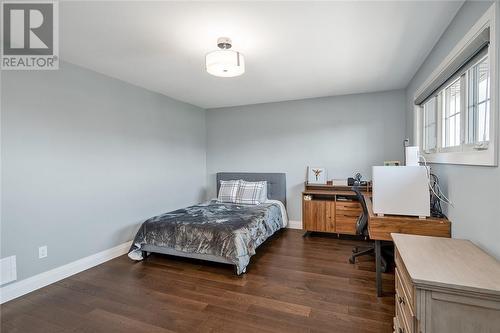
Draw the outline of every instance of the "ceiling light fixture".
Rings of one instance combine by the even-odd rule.
[[[241,75],[245,72],[244,56],[240,53],[230,49],[232,45],[231,39],[226,37],[220,37],[217,41],[217,46],[221,49],[208,53],[206,56],[206,69],[209,74],[220,77],[233,77]]]

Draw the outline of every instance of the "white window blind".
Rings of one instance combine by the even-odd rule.
[[[415,104],[420,105],[433,95],[438,90],[457,74],[458,71],[482,50],[483,50],[489,45],[490,39],[490,29],[488,26],[472,40],[452,62],[423,89],[415,98]]]

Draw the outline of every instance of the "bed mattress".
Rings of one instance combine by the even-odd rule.
[[[217,261],[235,264],[238,275],[245,272],[251,256],[255,254],[256,248],[277,231],[286,226],[287,220],[284,205],[280,201],[270,200],[258,205],[245,205],[219,202],[212,200],[201,204],[191,206],[153,217],[147,220],[142,224],[135,237],[128,255],[132,260],[143,260],[142,251],[161,248],[165,250],[156,252],[183,254],[187,257],[202,258],[216,258],[211,261]]]

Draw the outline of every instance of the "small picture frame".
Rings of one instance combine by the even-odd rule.
[[[326,184],[326,169],[321,167],[308,167],[308,175],[307,180],[309,184]]]

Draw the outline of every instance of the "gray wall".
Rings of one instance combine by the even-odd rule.
[[[401,148],[405,133],[404,90],[387,92],[322,98],[207,110],[207,171],[209,196],[215,196],[215,173],[221,171],[287,172],[287,195],[289,216],[291,220],[301,220],[301,199],[300,192],[303,190],[307,166],[322,166],[327,168],[329,178],[346,178],[358,171],[370,179],[372,165],[381,165],[384,160],[401,160],[403,153]]]
[[[205,197],[206,165],[206,131],[204,110],[67,63],[62,63],[59,71],[3,71],[1,81],[1,144],[2,172],[1,257],[17,255],[19,280],[112,247],[132,239],[139,223],[145,218],[200,201]],[[38,247],[42,245],[48,245],[48,258],[38,260]]]
[[[499,199],[500,169],[496,167],[483,167],[448,165],[433,165],[432,169],[438,175],[446,192],[456,207],[446,207],[448,216],[452,221],[452,231],[453,237],[470,239],[490,253],[500,259],[500,210]],[[416,90],[451,51],[464,36],[481,15],[491,6],[491,2],[481,1],[466,1],[412,80],[406,90],[407,102],[407,133],[409,137],[413,137],[413,98]],[[497,2],[496,11],[500,10]]]

